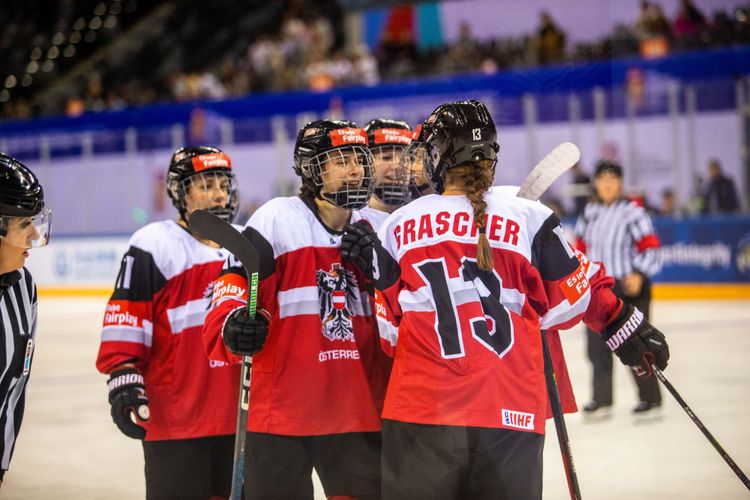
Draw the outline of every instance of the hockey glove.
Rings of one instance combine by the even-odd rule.
[[[227,317],[222,328],[222,335],[224,343],[232,353],[245,356],[250,356],[260,351],[264,344],[268,335],[268,329],[270,320],[270,316],[268,312],[262,309],[258,309],[254,318],[249,318],[247,308],[243,306],[233,310]]]
[[[377,236],[370,225],[365,220],[361,220],[353,224],[347,224],[344,228],[340,249],[341,254],[344,260],[353,263],[369,280],[373,280],[373,256],[374,246],[377,240]]]
[[[134,422],[131,415],[135,414],[135,420],[147,421],[150,416],[148,404],[149,400],[146,393],[142,374],[135,368],[124,368],[112,372],[108,381],[109,397],[109,402],[111,406],[111,414],[114,422],[125,435],[132,438],[143,440],[146,435],[146,429]]]
[[[669,351],[667,343],[663,334],[647,321],[641,311],[629,304],[623,304],[622,308],[616,318],[605,327],[602,333],[602,338],[613,352],[640,377],[648,378],[652,374],[651,363],[653,363],[661,370],[666,368],[669,357]]]

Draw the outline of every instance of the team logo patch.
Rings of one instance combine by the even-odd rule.
[[[223,153],[212,153],[195,156],[191,159],[195,172],[199,172],[207,169],[220,168],[224,168],[231,169],[231,161],[228,156]]]
[[[322,334],[330,340],[338,340],[353,341],[354,337],[352,325],[352,313],[351,306],[358,298],[358,291],[356,279],[352,272],[345,269],[338,263],[334,263],[329,271],[317,270],[317,280],[320,310],[320,317],[322,325]]]
[[[341,129],[337,129],[330,131],[330,137],[333,148],[352,144],[353,145],[359,144],[367,146],[368,142],[367,136],[363,129],[355,128],[345,128]]]
[[[374,130],[374,145],[385,144],[400,144],[407,145],[411,143],[412,139],[412,132],[404,129],[386,128]]]
[[[226,297],[242,300],[247,300],[247,283],[244,278],[232,273],[227,273],[216,280],[213,289],[211,302],[214,303]]]
[[[534,430],[534,414],[504,409],[502,409],[502,425],[508,427],[513,427],[526,430]]]
[[[575,250],[576,257],[579,259],[580,263],[579,267],[565,279],[559,283],[559,287],[568,302],[573,305],[576,302],[589,290],[590,286],[588,279],[588,273],[591,263],[585,255],[579,251]]]
[[[142,319],[146,312],[146,304],[142,302],[137,302],[122,300],[112,300],[106,305],[103,327],[112,326],[124,326],[138,328],[142,327]]]

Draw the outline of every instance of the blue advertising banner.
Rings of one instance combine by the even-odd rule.
[[[662,243],[663,270],[655,277],[655,282],[750,283],[750,216],[744,215],[728,216],[709,216],[692,219],[654,218],[654,224]]]

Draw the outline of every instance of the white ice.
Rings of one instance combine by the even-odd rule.
[[[104,376],[97,373],[94,367],[105,300],[100,298],[41,298],[38,340],[24,422],[11,466],[0,489],[2,499],[133,499],[145,497],[141,444],[120,434],[110,419]],[[624,367],[616,367],[615,413],[609,421],[585,424],[580,414],[568,415],[566,419],[583,498],[594,499],[721,499],[748,498],[748,491],[670,395],[664,391],[665,415],[660,421],[636,424],[629,413],[635,402],[635,387]],[[666,333],[673,357],[665,374],[713,435],[746,473],[750,473],[750,306],[747,301],[655,302],[652,321]],[[588,400],[590,366],[585,357],[584,332],[579,327],[562,335],[579,406]],[[569,499],[553,423],[550,419],[544,455],[544,499]],[[325,498],[318,485],[315,498]]]

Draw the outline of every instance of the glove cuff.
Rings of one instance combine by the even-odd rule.
[[[623,304],[622,308],[614,320],[605,327],[603,334],[603,339],[611,351],[615,352],[624,344],[641,325],[645,318],[643,313],[637,308],[629,304]]]

